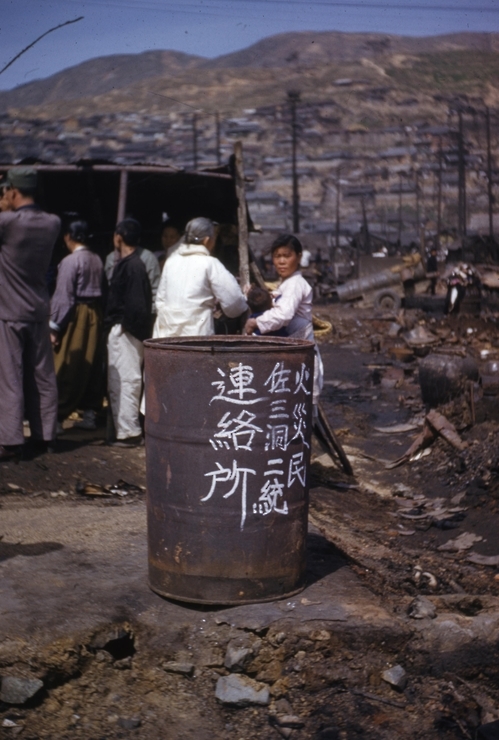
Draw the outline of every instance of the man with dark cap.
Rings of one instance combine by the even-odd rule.
[[[55,438],[57,418],[57,390],[49,328],[50,301],[45,279],[51,258],[53,247],[60,230],[60,219],[55,215],[46,213],[36,205],[34,199],[37,182],[37,171],[27,167],[16,167],[8,170],[5,195],[10,210],[0,213],[0,461],[19,456],[24,441],[23,419],[28,418],[33,446],[43,452]]]

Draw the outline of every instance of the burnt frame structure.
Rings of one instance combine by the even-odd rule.
[[[39,175],[37,202],[46,210],[61,216],[70,212],[76,213],[89,223],[92,248],[103,257],[113,249],[112,236],[117,222],[127,216],[135,217],[143,226],[142,246],[155,251],[161,249],[160,235],[164,213],[183,226],[197,215],[207,217],[221,224],[232,226],[238,234],[238,203],[232,164],[214,170],[198,171],[184,171],[162,165],[123,165],[91,162],[55,165],[29,162]],[[221,246],[219,256],[231,271],[237,273],[238,268],[237,238],[228,260],[224,258],[226,250]],[[60,238],[54,252],[54,263],[58,263],[66,251]],[[0,165],[0,175],[5,174],[12,165]],[[252,231],[252,225],[248,215],[248,226]]]

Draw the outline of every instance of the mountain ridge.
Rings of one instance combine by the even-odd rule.
[[[0,110],[4,111],[10,107],[21,108],[56,102],[63,100],[72,100],[100,95],[152,78],[173,70],[177,72],[195,67],[202,58],[180,52],[165,50],[154,50],[133,54],[108,55],[93,58],[67,68],[46,78],[29,82],[7,91],[0,91]]]
[[[199,84],[202,85],[202,74],[206,72],[211,78],[218,73],[222,74],[231,72],[285,69],[292,74],[327,65],[357,63],[364,59],[372,61],[407,55],[416,57],[425,54],[455,51],[499,52],[499,34],[466,32],[425,37],[396,36],[386,34],[301,31],[279,34],[265,38],[239,51],[211,59],[169,50],[155,50],[132,54],[111,55],[94,58],[68,68],[46,78],[26,83],[11,90],[0,92],[0,112],[57,104],[100,97],[151,81],[169,78],[185,78],[185,74],[199,70]]]

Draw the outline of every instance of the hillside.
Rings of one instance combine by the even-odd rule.
[[[285,33],[266,38],[243,50],[205,62],[202,66],[212,69],[234,69],[243,67],[260,68],[297,66],[302,67],[312,67],[326,64],[355,62],[362,58],[375,59],[395,54],[418,54],[470,50],[486,52],[499,52],[499,34],[473,33],[463,33],[420,38],[366,33],[327,32],[317,32]]]
[[[0,112],[11,108],[22,108],[84,98],[90,98],[132,85],[152,78],[177,72],[197,65],[202,58],[173,51],[149,51],[139,54],[113,55],[95,58],[66,69],[45,79],[33,81],[17,87],[10,91],[0,92]]]
[[[152,91],[204,109],[228,111],[239,105],[246,107],[273,103],[289,85],[297,86],[316,98],[329,93],[335,79],[345,77],[372,84],[389,76],[390,83],[407,89],[417,80],[416,87],[446,86],[457,91],[462,83],[471,93],[476,89],[483,95],[488,83],[497,79],[497,54],[499,50],[499,34],[465,33],[422,38],[391,36],[378,34],[351,34],[335,32],[304,32],[282,34],[264,39],[246,49],[211,60],[171,51],[151,51],[135,55],[116,55],[96,58],[67,69],[43,80],[31,82],[0,94],[0,111],[29,109],[32,114],[50,117],[85,111],[94,113],[143,109],[158,113],[166,107]],[[66,101],[74,101],[70,111]]]
[[[145,79],[121,88],[115,87],[104,94],[61,101],[46,101],[43,105],[9,108],[10,114],[26,118],[56,120],[93,115],[138,113],[142,115],[191,115],[193,107],[204,115],[218,113],[226,118],[242,115],[244,110],[278,105],[285,102],[287,90],[300,90],[302,105],[311,105],[325,101],[335,101],[337,123],[345,128],[360,124],[368,128],[391,125],[402,117],[406,124],[422,118],[437,123],[445,113],[435,103],[434,96],[439,95],[447,102],[464,95],[475,105],[487,104],[492,108],[499,107],[499,54],[471,52],[442,52],[438,54],[417,56],[395,55],[375,61],[363,58],[356,62],[323,65],[307,68],[281,68],[189,69]]]

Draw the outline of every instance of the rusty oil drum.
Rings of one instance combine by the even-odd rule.
[[[305,543],[307,528],[314,351],[312,342],[288,338],[213,336],[146,340],[145,344],[147,510],[148,516],[149,586],[160,595],[188,602],[229,605],[271,600],[297,593],[305,584]]]

